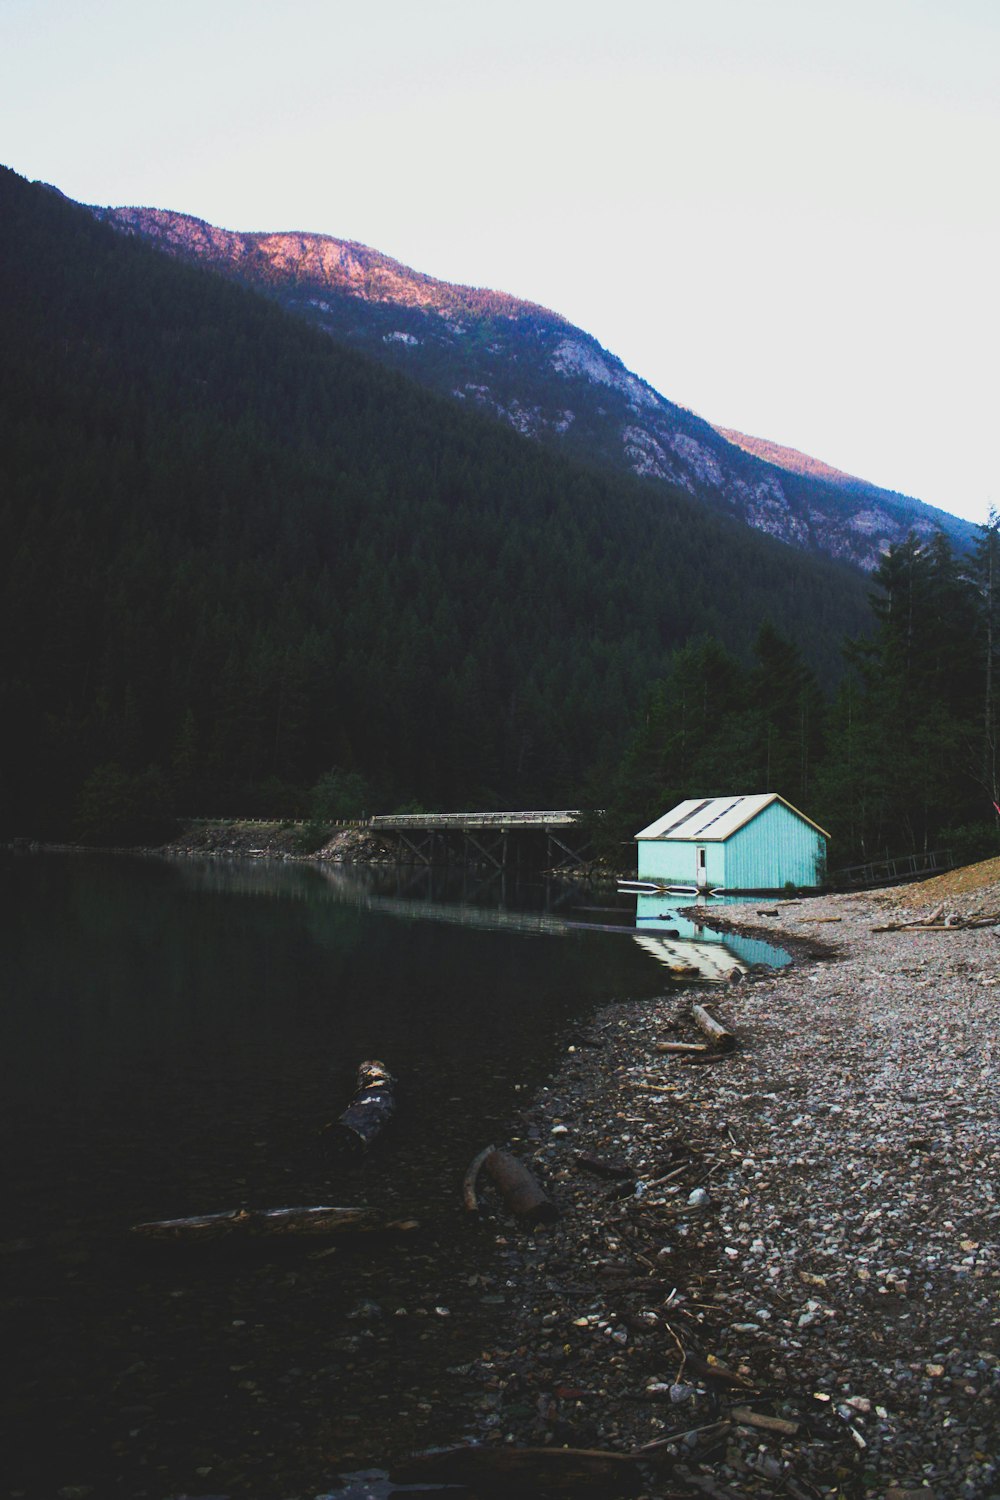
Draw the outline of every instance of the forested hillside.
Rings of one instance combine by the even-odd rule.
[[[334,344],[263,298],[119,235],[58,195],[0,170],[0,555],[4,572],[0,703],[4,724],[4,833],[139,833],[171,813],[300,812],[316,779],[335,768],[380,806],[540,805],[576,802],[594,765],[613,765],[671,651],[693,635],[711,633],[741,660],[766,615],[826,684],[837,675],[840,639],[866,623],[865,583],[849,569],[798,553],[661,488],[580,468]]]
[[[1000,518],[995,514],[981,532],[973,557],[959,565],[943,535],[924,545],[913,535],[888,552],[874,576],[872,633],[843,643],[846,671],[833,698],[826,698],[800,651],[765,621],[756,637],[750,670],[712,637],[690,642],[673,655],[665,678],[653,685],[626,754],[604,773],[607,813],[593,828],[610,852],[665,809],[688,797],[736,793],[750,788],[779,792],[831,832],[831,867],[909,852],[949,849],[957,860],[1000,852]]]
[[[186,214],[158,208],[94,208],[90,211],[119,230],[259,290],[341,342],[369,354],[443,394],[486,413],[570,457],[679,489],[759,530],[807,551],[819,551],[873,570],[887,546],[904,541],[911,528],[924,540],[943,530],[957,549],[968,550],[975,536],[972,524],[915,500],[874,486],[781,446],[720,428],[654,390],[588,333],[555,312],[504,293],[442,282],[412,269],[371,247],[321,234],[297,232],[244,233],[219,228]]]

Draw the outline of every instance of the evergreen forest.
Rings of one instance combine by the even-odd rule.
[[[835,692],[826,692],[797,645],[764,620],[755,639],[750,670],[715,638],[692,639],[672,655],[669,671],[648,693],[643,713],[624,756],[604,777],[613,790],[605,815],[592,823],[607,852],[666,809],[687,797],[733,794],[749,789],[779,793],[831,833],[831,868],[916,852],[949,851],[958,861],[1000,853],[1000,713],[997,690],[1000,653],[1000,516],[993,512],[972,556],[958,563],[943,533],[924,545],[914,536],[889,549],[871,581],[872,630],[843,642],[844,671]]]
[[[883,561],[871,607],[868,580],[846,566],[794,551],[683,495],[572,463],[423,389],[297,321],[266,298],[123,237],[59,195],[0,168],[0,555],[3,564],[1,831],[6,836],[148,842],[185,816],[350,816],[396,808],[600,806],[606,844],[688,792],[778,790],[837,835],[837,854],[937,839],[942,830],[983,822],[996,793],[993,584],[997,529],[987,530],[974,565],[957,564],[946,542],[898,547]]]

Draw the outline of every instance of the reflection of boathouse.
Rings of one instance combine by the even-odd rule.
[[[639,880],[706,890],[722,888],[728,891],[776,891],[790,884],[802,890],[820,887],[825,879],[827,833],[779,796],[773,793],[685,800],[637,834]]]
[[[730,979],[735,971],[740,975],[756,964],[779,969],[790,962],[790,956],[786,951],[763,940],[731,932],[722,933],[674,910],[665,910],[663,896],[639,895],[637,899],[636,941],[645,951],[679,978],[695,977],[708,981],[720,982]]]

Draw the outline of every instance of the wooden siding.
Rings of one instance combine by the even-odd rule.
[[[697,849],[704,848],[706,853],[707,884],[711,887],[725,884],[726,845],[718,842],[657,840],[639,840],[638,845],[638,879],[662,880],[665,884],[692,885],[697,884]]]
[[[825,872],[825,838],[781,802],[774,802],[730,838],[726,845],[726,887],[734,890],[779,889],[789,882],[800,888],[813,888],[823,883]]]
[[[693,885],[697,883],[697,852],[700,847],[706,850],[707,886],[732,890],[780,890],[787,882],[806,890],[823,884],[825,877],[826,840],[814,827],[780,801],[774,801],[724,841],[654,839],[638,841],[638,878],[662,881],[666,884]]]

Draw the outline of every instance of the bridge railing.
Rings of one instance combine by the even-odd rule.
[[[835,889],[845,889],[871,887],[905,881],[920,876],[943,872],[954,867],[954,860],[951,850],[921,852],[890,857],[844,868],[831,872],[830,883]]]
[[[577,810],[557,810],[553,811],[478,812],[374,815],[369,824],[373,831],[442,830],[466,830],[480,828],[515,828],[555,826],[571,826],[581,816]]]

